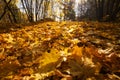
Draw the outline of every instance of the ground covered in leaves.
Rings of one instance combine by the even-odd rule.
[[[5,29],[1,29],[0,38],[0,80],[120,80],[120,24],[118,23],[110,23],[88,22],[45,22],[43,23],[38,23],[33,25],[27,26],[22,27],[21,25],[17,25],[18,28],[13,27],[7,28],[4,30]],[[9,24],[7,27],[10,26]]]

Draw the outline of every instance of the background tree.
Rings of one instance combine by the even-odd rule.
[[[14,13],[16,12],[15,9],[18,9],[15,4],[16,2],[16,0],[8,0],[10,1],[6,0],[2,0],[1,2],[1,6],[0,4],[2,11],[1,10],[0,21],[3,17],[7,16],[10,21],[10,22],[14,23],[12,22],[17,23],[16,15],[18,15]]]
[[[60,8],[63,10],[64,16],[64,20],[73,20],[71,21],[75,20],[75,13],[74,9],[75,1],[73,0],[66,0],[62,1],[59,3],[63,5],[63,8]]]
[[[77,5],[78,3],[77,10],[78,14],[77,15],[77,20],[81,20],[87,17],[87,7],[88,9],[87,5],[88,7],[87,3],[89,3],[84,0],[80,0],[79,4],[78,2]]]
[[[117,16],[120,11],[120,0],[95,0],[96,8],[97,18],[100,22],[104,17],[108,16],[107,17],[106,21],[114,21],[115,20]]]
[[[35,18],[37,22],[39,19],[39,14],[43,1],[44,0],[35,0]]]
[[[33,0],[21,0],[23,7],[24,8],[26,13],[28,17],[28,19],[31,23],[32,22],[34,21],[33,14]]]
[[[116,20],[118,16],[119,18],[118,14],[119,16],[120,8],[120,0],[82,0],[80,1],[79,1],[77,9],[78,9],[77,14],[78,12],[77,16],[79,21],[80,20],[84,19],[91,20],[106,21],[115,21],[115,18]]]

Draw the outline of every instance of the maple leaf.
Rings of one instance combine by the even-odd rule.
[[[59,63],[60,61],[61,63],[60,58],[60,53],[59,55],[58,50],[54,49],[51,49],[50,53],[46,52],[44,53],[40,60],[40,64],[39,69],[40,72],[48,72],[54,70]]]

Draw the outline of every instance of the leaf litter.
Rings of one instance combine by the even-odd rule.
[[[48,22],[40,23],[28,26],[26,26],[20,29],[16,29],[8,32],[0,33],[0,79],[3,80],[120,80],[120,39],[120,27],[119,29],[120,24],[118,23],[110,23],[88,22],[68,22],[64,21],[66,22]]]

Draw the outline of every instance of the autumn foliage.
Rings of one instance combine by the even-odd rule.
[[[110,23],[88,22],[72,22],[68,21],[70,22],[51,22],[37,23],[33,25],[32,24],[28,26],[18,25],[16,23],[17,29],[16,27],[11,25],[10,29],[6,28],[0,33],[0,79],[3,80],[119,80],[120,78],[120,39],[119,41],[120,32],[119,23]]]

